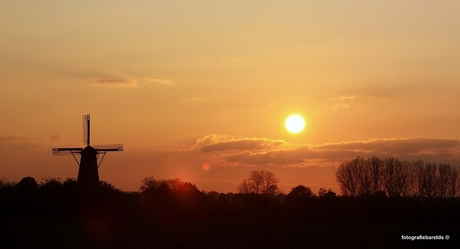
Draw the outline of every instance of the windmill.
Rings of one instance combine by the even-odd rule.
[[[84,114],[82,118],[83,118],[83,144],[87,146],[83,148],[78,148],[74,147],[70,148],[53,148],[52,151],[53,156],[59,156],[72,155],[79,166],[77,182],[80,183],[95,185],[99,184],[99,179],[98,170],[107,152],[116,152],[123,151],[123,144],[102,145],[90,146],[90,114]],[[77,154],[80,154],[80,162],[77,158]]]

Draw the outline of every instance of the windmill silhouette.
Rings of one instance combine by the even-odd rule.
[[[79,166],[77,182],[80,183],[92,185],[96,185],[99,184],[99,177],[98,170],[107,152],[118,152],[123,151],[123,144],[101,145],[90,146],[90,114],[83,114],[83,144],[87,146],[83,148],[53,148],[52,150],[53,156],[59,156],[72,155]],[[76,154],[80,154],[80,162],[77,158]],[[102,156],[99,161],[99,155],[103,155]]]

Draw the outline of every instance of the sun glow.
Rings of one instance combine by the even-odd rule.
[[[301,132],[304,128],[305,126],[305,122],[302,116],[295,114],[293,114],[288,117],[285,122],[285,126],[288,131],[292,133],[297,133]]]

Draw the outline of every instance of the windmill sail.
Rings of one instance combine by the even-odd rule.
[[[55,156],[69,156],[71,155],[80,153],[83,149],[84,148],[52,148],[52,155]]]
[[[83,135],[83,144],[87,146],[90,145],[90,116],[89,114],[86,114],[82,115]]]
[[[123,151],[123,144],[112,144],[108,145],[94,145],[93,148],[97,151]]]

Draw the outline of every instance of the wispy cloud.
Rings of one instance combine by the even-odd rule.
[[[171,80],[167,79],[153,78],[145,77],[147,78],[142,78],[142,79],[151,83],[161,84],[171,86],[176,86],[176,83]]]
[[[333,104],[328,107],[328,109],[332,112],[347,108],[351,107],[350,106],[349,104],[345,103],[335,103],[337,104]]]
[[[61,139],[62,134],[54,134],[56,135],[52,135],[49,137],[51,141],[52,140],[57,141]]]
[[[43,143],[46,139],[43,137],[29,136],[21,135],[9,135],[5,136],[0,136],[0,148],[5,149],[23,149],[27,148],[36,147]]]
[[[127,79],[107,78],[101,78],[93,77],[95,78],[91,78],[90,81],[93,84],[102,86],[115,87],[138,87],[139,85],[137,80],[133,79]]]
[[[269,102],[267,105],[267,107],[271,107],[277,104],[277,102]]]
[[[334,98],[328,99],[332,102],[335,102],[326,108],[328,109],[332,112],[347,108],[348,108],[354,103],[353,100],[357,97],[354,95],[348,95],[346,96],[342,96]]]
[[[199,101],[203,101],[205,99],[203,98],[198,97],[194,97],[189,100],[197,102]]]
[[[329,100],[352,100],[356,98],[356,95],[350,95],[346,96],[341,96],[336,98],[332,98]]]

